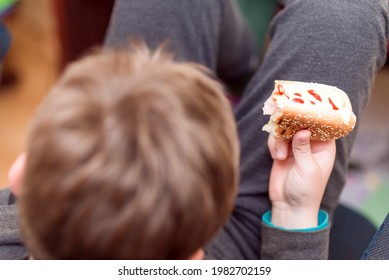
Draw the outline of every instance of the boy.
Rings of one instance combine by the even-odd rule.
[[[209,78],[204,67],[191,63],[176,62],[160,49],[152,53],[143,44],[136,44],[131,51],[101,51],[79,61],[69,67],[42,105],[33,124],[27,147],[27,159],[20,161],[10,175],[14,193],[19,194],[20,224],[27,251],[36,259],[190,259],[217,258],[221,254],[229,258],[240,258],[228,248],[235,245],[230,242],[214,247],[213,243],[207,244],[222,227],[233,210],[238,178],[238,145],[236,129],[232,112],[219,83]],[[333,165],[335,154],[335,141],[310,144],[308,131],[301,131],[293,139],[289,158],[284,161],[275,161],[270,182],[270,197],[273,203],[272,212],[265,215],[263,230],[263,258],[326,258],[328,251],[328,221],[325,213],[318,214],[321,199]],[[237,221],[242,213],[234,211],[231,216]],[[251,232],[259,229],[248,226],[244,228]],[[23,179],[19,190],[19,180],[23,172]],[[270,140],[269,144],[271,151],[275,143]],[[243,233],[235,238],[246,238]]]
[[[348,93],[354,112],[360,121],[363,117],[363,113],[369,99],[376,74],[386,61],[387,45],[389,25],[387,0],[377,0],[373,1],[357,0],[352,1],[342,0],[315,1],[311,0],[275,0],[271,1],[201,0],[147,0],[116,0],[105,42],[106,47],[118,46],[126,42],[128,37],[140,36],[154,47],[167,39],[181,60],[197,62],[210,68],[225,84],[234,86],[228,90],[233,91],[237,85],[244,88],[241,98],[235,110],[240,146],[240,173],[239,192],[235,205],[235,212],[220,235],[216,236],[212,242],[213,253],[219,258],[234,258],[255,259],[263,257],[260,251],[262,240],[259,218],[272,207],[269,198],[269,174],[274,160],[284,160],[288,154],[285,143],[277,143],[270,156],[266,145],[269,135],[260,131],[269,119],[262,115],[262,107],[274,85],[274,80],[292,80],[322,83],[336,86]],[[238,7],[236,2],[270,2],[283,4],[283,8],[272,20],[268,30],[269,42],[266,52],[259,66],[257,56],[250,31]],[[336,161],[322,201],[322,207],[332,217],[348,174],[349,157],[358,129],[358,125],[350,135],[337,141],[337,150]],[[333,235],[345,248],[354,244],[344,243],[346,234],[354,234],[355,228],[350,227],[344,235]],[[264,20],[261,12],[253,9],[249,12],[254,15],[257,22]],[[230,244],[226,251],[223,244]],[[248,84],[244,83],[253,75]]]

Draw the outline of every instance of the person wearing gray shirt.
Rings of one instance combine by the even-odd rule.
[[[266,54],[257,68],[258,58],[255,52],[252,36],[234,1],[226,0],[146,0],[117,0],[104,45],[110,47],[128,43],[128,37],[139,37],[145,39],[152,48],[166,41],[179,59],[201,63],[213,70],[216,76],[228,85],[251,77],[235,110],[241,148],[240,175],[240,186],[234,212],[225,226],[204,250],[208,257],[219,259],[301,258],[326,258],[328,251],[328,228],[304,234],[286,231],[273,234],[277,229],[265,227],[262,223],[262,215],[271,208],[268,192],[269,176],[273,160],[267,148],[268,134],[260,131],[268,119],[262,115],[262,107],[273,87],[274,80],[293,80],[322,83],[336,86],[348,93],[357,118],[361,118],[370,96],[376,73],[386,60],[386,44],[388,37],[388,4],[386,0],[356,0],[351,2],[343,0],[281,0],[284,7],[274,18],[269,29],[270,41]],[[351,134],[337,142],[337,159],[322,202],[322,207],[331,217],[336,207],[340,193],[346,180],[349,154],[359,126]],[[24,252],[15,250],[22,247],[17,231],[16,216],[16,207],[7,205],[0,208],[0,243],[3,248],[1,258],[25,257]],[[289,249],[292,240],[299,240],[302,236],[308,239]],[[316,249],[307,254],[299,254],[308,247]],[[285,158],[280,149],[279,159]],[[276,255],[277,251],[287,253]]]

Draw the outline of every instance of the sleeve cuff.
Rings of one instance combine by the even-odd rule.
[[[262,221],[268,226],[274,228],[280,229],[285,231],[304,232],[312,232],[320,230],[329,226],[329,218],[328,213],[324,210],[319,210],[318,217],[318,225],[319,226],[310,228],[294,229],[289,229],[274,225],[271,221],[271,210],[270,210],[266,212],[265,212],[262,217]]]

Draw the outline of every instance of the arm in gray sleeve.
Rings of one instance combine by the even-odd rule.
[[[231,258],[256,259],[261,258],[262,237],[261,232],[261,218],[263,213],[271,208],[268,196],[268,185],[272,160],[267,148],[268,133],[260,131],[269,118],[262,115],[262,106],[274,87],[274,80],[279,79],[322,83],[336,86],[348,93],[357,118],[361,119],[370,96],[375,77],[381,66],[385,63],[388,34],[388,2],[384,0],[356,0],[352,1],[340,0],[317,1],[313,0],[287,0],[285,8],[274,17],[271,27],[269,48],[260,67],[246,89],[236,111],[236,115],[241,146],[240,185],[235,211],[225,227],[207,247],[207,253],[214,258]],[[358,129],[358,125],[350,135],[337,141],[337,156],[333,172],[328,183],[321,207],[332,216],[347,176],[349,156]]]

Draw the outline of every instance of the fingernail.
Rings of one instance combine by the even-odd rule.
[[[283,159],[284,158],[284,154],[282,150],[278,150],[277,149],[276,154],[277,159]]]

